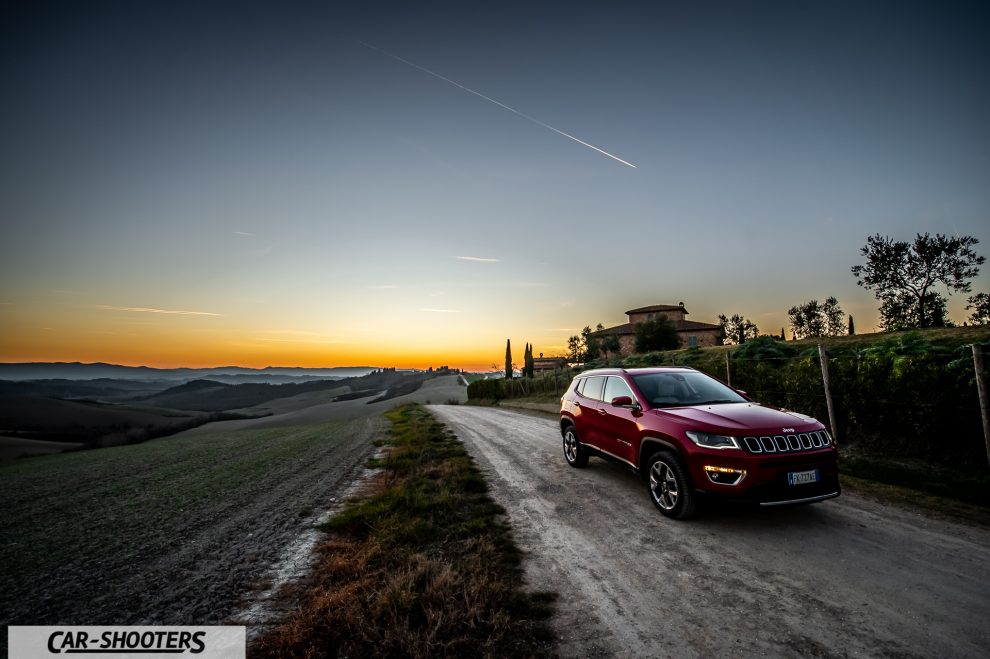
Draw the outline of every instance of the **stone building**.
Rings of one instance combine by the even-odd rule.
[[[566,369],[568,365],[566,357],[545,357],[540,352],[540,356],[533,358],[533,368],[534,376],[539,376],[545,374],[549,374]]]
[[[719,325],[688,320],[684,317],[688,314],[683,302],[676,305],[653,305],[626,311],[629,322],[592,333],[591,337],[603,339],[613,335],[618,337],[621,357],[635,353],[635,325],[664,316],[673,323],[680,338],[682,348],[715,346],[721,344],[721,329]]]

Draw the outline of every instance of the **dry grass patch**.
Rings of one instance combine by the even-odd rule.
[[[519,657],[548,656],[552,654],[552,636],[546,623],[554,596],[546,593],[526,593],[521,587],[520,554],[503,519],[504,510],[489,498],[486,483],[461,444],[423,409],[413,404],[389,413],[393,426],[389,455],[375,462],[382,469],[375,492],[352,505],[325,525],[328,536],[319,548],[320,562],[300,606],[285,622],[251,649],[254,656],[295,657],[395,656]]]

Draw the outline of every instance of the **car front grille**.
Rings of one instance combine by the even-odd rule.
[[[750,452],[756,454],[789,453],[824,448],[832,445],[832,440],[826,430],[812,432],[770,436],[747,436],[742,438],[746,449]]]

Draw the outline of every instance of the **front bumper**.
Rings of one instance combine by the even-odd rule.
[[[837,454],[834,448],[775,456],[740,454],[729,456],[726,451],[719,454],[695,455],[691,472],[696,492],[704,496],[737,500],[768,506],[809,503],[839,496],[841,492],[838,475]],[[705,470],[705,465],[746,471],[745,476],[734,485],[730,485],[712,482]],[[796,485],[789,485],[788,473],[818,470],[818,481]]]

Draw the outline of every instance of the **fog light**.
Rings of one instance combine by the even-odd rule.
[[[713,483],[723,485],[738,485],[746,475],[746,471],[732,468],[712,466],[705,466],[704,469],[709,479]]]

